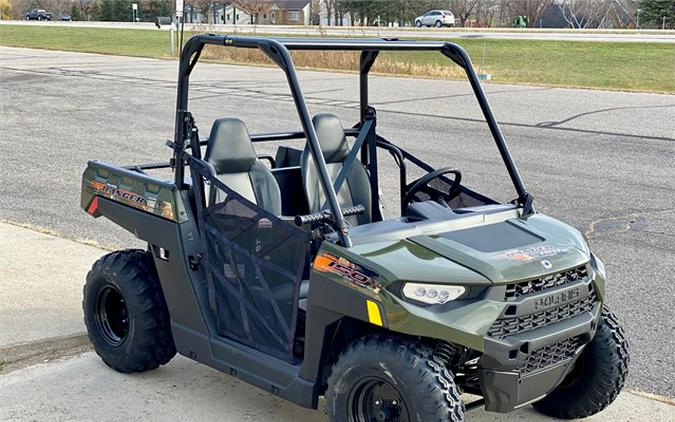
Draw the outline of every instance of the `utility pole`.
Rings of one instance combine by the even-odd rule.
[[[174,31],[175,29],[174,24],[175,26],[174,20],[173,13],[171,17],[170,30],[170,48],[171,56],[174,56],[175,52],[175,33]]]

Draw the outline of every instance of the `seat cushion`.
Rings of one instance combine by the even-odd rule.
[[[282,211],[280,190],[276,180],[269,169],[258,159],[246,127],[241,120],[234,118],[221,118],[214,122],[209,138],[205,155],[205,160],[213,167],[219,180],[246,199],[273,214],[280,215]],[[226,194],[218,189],[211,189],[209,193],[209,205],[224,201]]]
[[[332,183],[336,180],[343,167],[343,162],[349,154],[349,145],[347,141],[341,123],[335,115],[325,113],[315,115],[313,120],[322,152],[326,161],[327,170]],[[341,207],[348,207],[361,204],[365,207],[365,212],[360,215],[348,217],[347,221],[354,225],[372,222],[372,210],[370,181],[366,169],[360,162],[355,160],[344,182],[336,194]],[[317,212],[327,207],[326,196],[321,184],[317,168],[308,148],[306,146],[301,159],[301,167],[304,187],[308,202],[310,212]]]

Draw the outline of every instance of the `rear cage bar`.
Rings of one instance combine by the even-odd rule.
[[[284,71],[302,126],[303,131],[254,135],[254,141],[295,139],[306,138],[308,147],[317,168],[321,185],[327,199],[327,204],[335,219],[335,224],[340,244],[350,248],[352,244],[333,184],[327,172],[326,163],[319,146],[317,135],[306,105],[289,50],[315,50],[360,51],[359,79],[360,83],[360,123],[348,135],[360,135],[359,127],[363,127],[367,119],[373,120],[360,151],[362,163],[368,170],[370,176],[373,210],[378,213],[379,207],[376,149],[378,145],[388,150],[395,158],[398,164],[403,164],[404,154],[397,148],[375,134],[375,114],[368,102],[368,75],[380,51],[438,51],[464,69],[518,196],[517,203],[524,207],[523,214],[533,213],[532,197],[525,189],[524,184],[507,146],[504,137],[490,108],[487,98],[467,53],[461,46],[451,42],[421,41],[401,41],[397,39],[337,39],[269,38],[207,34],[191,37],[185,44],[180,56],[176,111],[176,120],[173,145],[175,150],[172,162],[175,172],[175,182],[179,189],[184,189],[185,156],[182,152],[186,147],[190,147],[192,157],[201,159],[201,145],[192,126],[192,117],[188,110],[188,96],[190,75],[206,45],[245,48],[258,48]],[[401,175],[405,177],[405,165],[399,165]],[[402,179],[402,189],[406,179]]]

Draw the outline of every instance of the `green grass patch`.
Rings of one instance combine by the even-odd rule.
[[[479,71],[492,73],[494,82],[635,91],[675,93],[675,80],[672,76],[675,69],[675,43],[553,41],[519,40],[450,39],[466,48]],[[124,29],[3,25],[0,29],[0,45],[157,58],[170,58],[168,31]],[[456,66],[441,54],[429,53],[392,52],[384,54],[374,70],[380,73],[401,74],[424,77],[457,78],[462,77]],[[342,70],[356,69],[356,60],[309,53],[298,59],[298,66]],[[259,63],[268,61],[259,55],[233,50],[222,53],[212,48],[207,58],[221,62]]]

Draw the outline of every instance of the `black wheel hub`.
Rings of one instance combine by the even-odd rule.
[[[110,345],[116,347],[122,344],[125,340],[128,334],[129,328],[129,321],[128,310],[124,299],[118,289],[111,285],[107,285],[99,291],[95,305],[95,314],[97,326],[104,340]]]
[[[377,377],[369,377],[359,381],[351,390],[348,403],[350,415],[350,421],[355,422],[409,422],[410,418],[407,406],[400,393],[392,384],[385,380]]]

